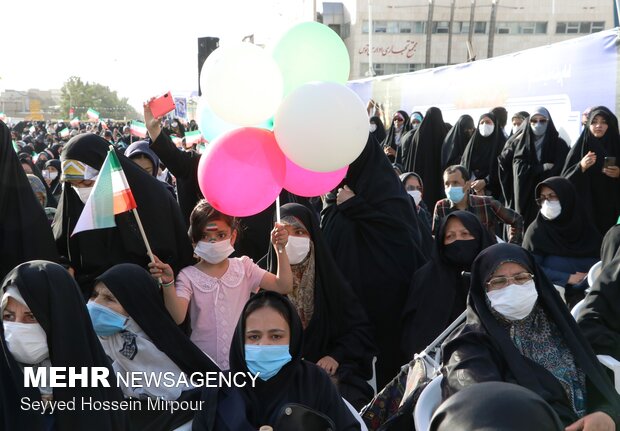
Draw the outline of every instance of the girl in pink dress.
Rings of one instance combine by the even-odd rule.
[[[285,249],[289,235],[283,225],[276,223],[271,234],[271,241],[276,251],[278,262],[278,274],[272,274],[262,269],[246,256],[238,258],[228,258],[233,252],[239,228],[237,219],[219,212],[203,199],[196,206],[191,214],[189,233],[199,262],[180,271],[176,279],[170,266],[155,258],[156,262],[149,265],[151,274],[161,280],[166,308],[178,325],[184,321],[189,308],[192,331],[190,339],[223,369],[229,369],[228,358],[232,337],[241,312],[251,293],[255,293],[260,289],[269,290],[288,295],[292,290],[293,280],[290,264]]]

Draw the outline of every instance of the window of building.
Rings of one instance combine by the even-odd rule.
[[[556,34],[588,34],[598,32],[604,30],[605,26],[605,22],[557,22],[556,27]]]
[[[546,34],[547,30],[547,22],[497,22],[496,27],[496,34]]]
[[[373,63],[373,69],[376,76],[395,74],[403,73],[407,73],[423,69],[425,65],[422,63]],[[360,70],[362,74],[365,74],[368,69],[368,63],[360,63]]]
[[[412,22],[410,21],[400,21],[399,24],[399,33],[412,33]]]
[[[425,33],[425,21],[400,21],[396,20],[392,21],[378,20],[373,20],[373,33],[385,33],[396,34],[403,33],[408,34],[412,33],[421,34]],[[366,19],[362,24],[362,34],[368,34],[369,23]]]
[[[480,21],[476,21],[474,27],[474,33],[477,34],[486,34],[486,32],[487,22]]]
[[[376,33],[387,33],[387,21],[374,21],[373,24],[373,32]]]
[[[445,34],[449,33],[449,22],[447,21],[436,21],[434,22],[433,23],[432,32],[434,33],[441,34]]]

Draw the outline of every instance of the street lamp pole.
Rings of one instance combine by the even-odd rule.
[[[433,0],[429,0],[429,4],[426,34],[426,54],[425,67],[430,69],[431,61],[431,47],[432,27],[433,11],[434,7]]]
[[[497,12],[497,5],[500,0],[492,0],[490,21],[488,43],[487,58],[493,57],[494,45],[494,39],[496,30]]]
[[[450,65],[451,61],[452,39],[453,35],[453,33],[454,15],[455,11],[455,0],[451,0],[451,4],[449,28],[448,38],[447,57],[446,65]]]
[[[367,73],[369,77],[373,77],[375,74],[373,66],[373,49],[372,38],[373,32],[372,7],[371,0],[368,0],[368,71]]]

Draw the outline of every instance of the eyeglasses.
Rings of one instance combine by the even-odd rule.
[[[554,194],[549,194],[551,195],[541,195],[539,198],[535,199],[536,203],[540,206],[546,201],[559,201],[559,200],[558,196]]]
[[[539,123],[543,124],[547,123],[548,120],[546,119],[532,119],[534,120],[530,120],[531,125],[532,124],[535,124]]]
[[[500,289],[507,286],[512,279],[517,285],[522,285],[534,279],[534,275],[530,273],[524,272],[515,275],[511,277],[499,276],[501,277],[495,277],[491,279],[487,282],[487,286],[492,290]]]
[[[403,118],[399,117],[395,117],[394,120],[396,122],[403,122],[404,120]]]

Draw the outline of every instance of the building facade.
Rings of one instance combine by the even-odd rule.
[[[410,72],[430,67],[467,62],[473,59],[484,59],[553,43],[611,28],[616,26],[614,0],[344,0],[340,2],[323,2],[323,22],[340,34],[348,49],[351,61],[350,79],[357,79],[375,75],[384,75]]]

